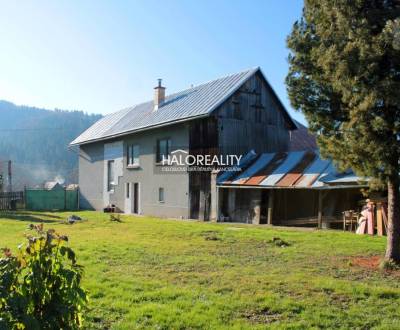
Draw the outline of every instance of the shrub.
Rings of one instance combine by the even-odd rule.
[[[83,267],[77,264],[74,251],[66,245],[69,237],[57,234],[52,228],[44,232],[42,224],[38,225],[30,225],[30,229],[34,231],[35,235],[27,235],[27,245],[21,244],[18,248],[18,253],[14,256],[8,248],[3,249],[4,257],[0,259],[0,329],[76,329],[82,327],[82,310],[88,300],[87,293],[81,286],[81,280],[83,272]]]

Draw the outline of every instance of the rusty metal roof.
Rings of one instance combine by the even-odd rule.
[[[350,170],[343,172],[338,171],[331,160],[327,160],[321,159],[318,150],[306,150],[302,151],[271,153],[265,153],[257,155],[252,151],[244,157],[240,165],[240,171],[224,172],[218,176],[217,182],[219,186],[248,186],[246,187],[255,186],[261,188],[317,188],[332,187],[365,186],[368,179],[359,177]]]

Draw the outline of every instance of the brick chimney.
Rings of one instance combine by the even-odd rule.
[[[158,87],[157,85],[154,89],[154,109],[155,111],[164,103],[165,99],[165,90],[166,88],[162,86],[162,79],[158,79]]]

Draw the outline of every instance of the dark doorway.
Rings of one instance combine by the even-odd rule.
[[[139,183],[134,183],[133,188],[133,213],[138,214],[139,212],[139,197],[140,199],[139,192]]]

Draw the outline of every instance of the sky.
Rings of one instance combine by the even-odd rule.
[[[293,111],[288,100],[284,80],[288,70],[286,40],[293,24],[301,16],[302,4],[301,0],[136,0],[117,0],[113,1],[93,0],[24,0],[18,1],[0,0],[0,99],[20,104],[52,109],[57,108],[105,114],[151,99],[157,78],[162,78],[168,94],[223,76],[257,66],[261,67],[268,80],[293,117],[305,124],[304,118],[300,113]]]

